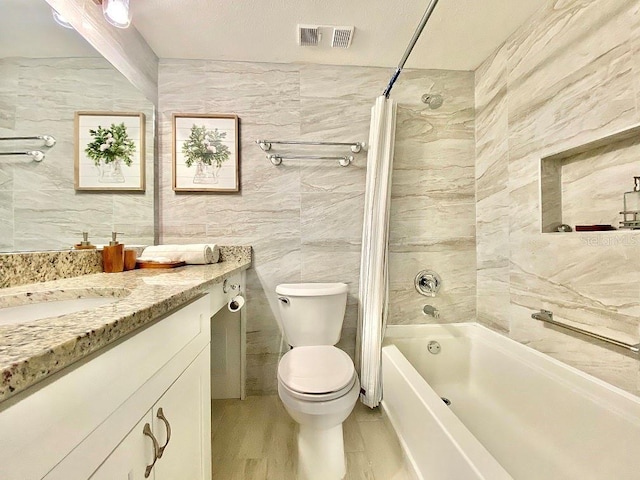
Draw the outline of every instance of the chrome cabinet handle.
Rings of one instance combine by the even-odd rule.
[[[150,424],[146,423],[143,429],[143,434],[151,438],[153,444],[154,450],[154,458],[151,464],[146,466],[144,478],[148,478],[149,477],[154,466],[159,457],[159,445],[156,439],[151,430]]]
[[[158,453],[158,458],[162,458],[164,451],[169,443],[171,436],[171,427],[169,422],[165,416],[162,408],[159,408],[156,417],[164,422],[167,432],[167,438],[164,446],[160,447]]]

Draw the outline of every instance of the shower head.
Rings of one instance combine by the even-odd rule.
[[[421,98],[422,102],[428,105],[432,109],[436,109],[442,106],[443,102],[443,97],[439,94],[424,94]]]

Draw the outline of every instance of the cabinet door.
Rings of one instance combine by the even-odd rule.
[[[152,425],[153,419],[149,411],[139,423],[135,426],[118,446],[98,469],[90,478],[92,480],[145,480],[145,474],[146,466],[153,464],[154,454],[154,447],[151,438],[143,433],[146,424]],[[148,479],[154,479],[152,470]]]
[[[153,430],[161,447],[166,446],[154,469],[155,473],[155,480],[203,480],[211,478],[211,455],[210,380],[209,367],[210,351],[207,347],[172,385],[156,404],[153,409]],[[168,439],[169,428],[171,433]],[[162,415],[166,420],[161,419]]]

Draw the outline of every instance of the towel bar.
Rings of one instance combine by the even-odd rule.
[[[614,339],[592,332],[583,329],[559,322],[553,319],[553,312],[546,310],[540,310],[540,312],[532,313],[531,318],[560,327],[589,337],[627,349],[635,353],[640,353],[640,343],[636,344],[631,344]]]

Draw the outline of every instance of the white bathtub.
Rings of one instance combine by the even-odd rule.
[[[506,479],[527,480],[640,480],[640,398],[628,393],[476,324],[388,326],[382,358],[383,380],[383,407],[399,437],[416,478],[428,480],[497,480]],[[440,353],[433,355],[426,346],[433,339],[441,345]],[[447,406],[440,397],[449,398],[452,406]]]

